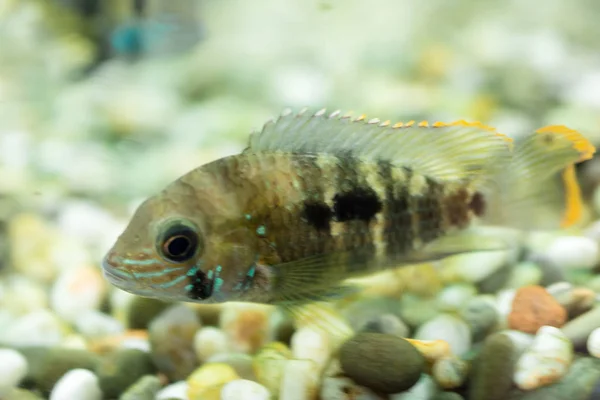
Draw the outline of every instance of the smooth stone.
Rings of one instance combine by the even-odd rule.
[[[152,322],[149,327],[149,339],[152,350],[152,357],[154,362],[160,371],[164,373],[172,381],[182,380],[188,377],[190,374],[199,364],[194,349],[194,336],[201,326],[199,319],[195,312],[190,308],[183,304],[174,305],[166,309],[157,317]]]
[[[467,323],[460,319],[449,314],[441,314],[418,328],[414,336],[417,340],[444,340],[449,344],[453,353],[459,356],[469,351],[471,344],[471,331]]]
[[[38,311],[47,309],[49,301],[46,287],[38,281],[18,275],[10,275],[3,277],[0,288],[0,308],[14,316],[23,316]]]
[[[171,384],[161,389],[156,395],[155,400],[171,400],[175,399],[180,400],[189,400],[187,395],[188,389],[188,383],[185,381],[180,381]]]
[[[89,310],[74,319],[74,324],[78,332],[87,338],[96,338],[125,333],[125,329],[122,323],[111,316],[96,310]]]
[[[383,400],[383,398],[376,394],[376,393],[365,387],[358,385],[349,378],[343,377],[325,377],[323,380],[320,390],[320,398],[330,400]]]
[[[600,306],[596,306],[589,311],[572,320],[567,322],[561,329],[573,344],[577,348],[585,345],[589,336],[594,329],[600,327]]]
[[[483,347],[475,360],[471,369],[472,373],[470,380],[468,398],[470,400],[505,400],[508,394],[513,387],[513,376],[516,363],[520,355],[511,337],[503,333],[499,332],[487,337],[484,342]]]
[[[262,384],[269,389],[271,393],[279,393],[286,361],[292,357],[292,352],[284,343],[278,342],[271,342],[261,348],[253,358],[253,369],[258,382]]]
[[[329,338],[322,332],[309,327],[304,327],[297,330],[292,336],[291,341],[292,358],[297,359],[308,359],[314,361],[318,368],[323,369],[328,360],[332,351],[331,344]]]
[[[143,329],[147,329],[152,321],[166,309],[174,305],[172,303],[150,298],[135,296],[131,300],[127,305],[126,310],[126,319],[127,327],[134,330]]]
[[[420,378],[415,385],[413,385],[410,389],[406,391],[401,393],[393,394],[389,396],[389,400],[428,400],[432,398],[440,391],[436,383],[431,376],[426,374],[422,374]]]
[[[399,299],[376,296],[372,297],[365,297],[351,303],[341,311],[342,314],[346,319],[352,328],[357,331],[362,329],[366,324],[381,315],[392,314],[400,317],[401,304]],[[415,296],[413,295],[407,294],[407,296]]]
[[[142,377],[126,390],[119,398],[119,400],[154,400],[157,394],[161,388],[161,382],[159,378],[153,375],[146,375]]]
[[[280,384],[279,400],[316,400],[318,394],[319,380],[319,376],[318,371],[314,362],[310,360],[287,360],[284,365],[281,386]]]
[[[495,305],[498,312],[498,328],[506,328],[508,325],[508,316],[511,312],[514,298],[516,294],[516,289],[505,289],[500,291],[496,295],[496,300]]]
[[[190,400],[201,400],[208,397],[205,392],[214,386],[225,384],[231,381],[239,379],[240,377],[232,367],[226,364],[220,363],[207,363],[194,371],[186,380],[188,384],[187,395]]]
[[[600,327],[595,329],[594,329],[589,336],[587,340],[587,348],[589,354],[597,358],[600,358]],[[0,359],[1,361],[1,356]]]
[[[445,281],[465,281],[475,283],[482,281],[506,265],[510,258],[510,252],[506,251],[487,251],[485,252],[477,252],[466,254],[461,254],[446,258],[441,261],[442,275]]]
[[[107,283],[98,267],[84,266],[69,269],[62,272],[54,283],[50,293],[50,299],[51,307],[58,316],[69,322],[73,322],[81,315],[89,311],[97,310],[100,306],[107,291]]]
[[[81,350],[62,348],[34,347],[25,347],[16,349],[27,358],[29,369],[25,380],[31,383],[45,394],[49,393],[61,377],[70,370],[79,369],[85,369],[93,372],[101,359],[95,354],[85,350]]]
[[[412,328],[416,328],[433,319],[440,314],[440,310],[437,307],[437,301],[433,298],[425,299],[410,294],[406,294],[402,296],[400,303],[400,314],[403,321]]]
[[[256,380],[256,376],[253,367],[253,357],[247,354],[243,353],[222,353],[216,354],[209,358],[205,363],[222,363],[231,366],[242,379],[252,380]]]
[[[432,368],[432,375],[435,381],[444,389],[454,389],[463,385],[467,378],[469,366],[465,361],[455,356],[451,356],[449,357],[443,357],[435,362]]]
[[[135,349],[119,349],[104,357],[104,358],[95,370],[98,377],[100,386],[106,397],[113,398],[117,398],[139,379],[146,375],[154,374],[156,370],[149,354],[143,351]]]
[[[425,367],[425,358],[414,346],[405,340],[395,336],[376,333],[368,333],[364,332],[357,334],[352,338],[344,343],[340,349],[339,354],[340,361],[343,371],[358,384],[369,388],[375,391],[388,394],[401,392],[410,388],[418,381]]]
[[[66,328],[56,315],[49,311],[45,310],[39,310],[21,317],[12,322],[10,326],[5,330],[0,341],[8,345],[15,346],[56,346],[62,341],[65,335]]]
[[[533,390],[529,391],[523,391],[515,388],[506,399],[511,400],[540,400],[555,399],[584,400],[593,400],[597,399],[597,390],[600,379],[600,364],[597,360],[587,357],[583,357],[574,361],[566,375],[556,383]]]
[[[464,398],[459,394],[455,392],[439,392],[430,400],[464,400]]]
[[[479,341],[486,337],[489,332],[494,328],[498,321],[498,312],[496,308],[495,302],[493,297],[488,295],[482,295],[471,298],[461,309],[458,315],[469,325],[472,335],[474,341]]]
[[[98,379],[94,373],[85,369],[73,369],[64,374],[56,384],[52,390],[50,395],[49,400],[71,400],[75,399],[82,400],[101,400],[103,397],[103,393],[100,389]]]
[[[18,388],[14,388],[8,393],[4,395],[3,400],[44,400],[48,397],[41,397],[38,393],[23,389]]]
[[[366,321],[365,323],[358,331],[381,333],[393,335],[400,337],[406,337],[409,335],[410,331],[407,325],[398,317],[394,314],[388,313],[390,314],[383,314],[376,316],[371,319]]]
[[[524,286],[537,285],[541,282],[543,274],[542,270],[536,263],[529,261],[521,262],[512,268],[509,278],[505,285],[505,288],[517,289]]]
[[[462,283],[457,283],[445,287],[438,294],[436,298],[437,300],[437,306],[440,311],[457,311],[467,303],[471,298],[477,294],[477,290],[476,287],[470,284]]]
[[[203,327],[196,332],[194,338],[194,349],[199,362],[202,363],[214,355],[227,352],[229,348],[228,338],[221,330],[215,327]]]
[[[270,400],[271,395],[268,389],[258,383],[249,380],[239,379],[226,383],[221,390],[221,400]]]
[[[28,370],[28,366],[27,359],[20,353],[11,349],[0,349],[0,397],[8,393],[12,389],[18,386],[19,384],[27,374]]]
[[[226,335],[228,339],[232,351],[253,354],[268,341],[269,334],[269,320],[272,309],[266,305],[249,303],[224,303],[220,319],[219,326]]]
[[[527,286],[518,289],[513,300],[510,314],[508,316],[508,324],[509,328],[533,334],[537,332],[542,326],[562,327],[567,319],[567,312],[542,286]]]
[[[592,239],[581,236],[563,236],[555,239],[545,253],[545,255],[550,261],[563,268],[568,269],[589,269],[597,265],[599,253],[598,243]]]

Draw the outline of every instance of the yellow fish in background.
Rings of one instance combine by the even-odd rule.
[[[573,164],[592,158],[595,149],[581,134],[562,126],[548,126],[515,141],[481,124],[462,121],[450,123],[392,123],[361,117],[353,119],[337,112],[327,115],[323,109],[315,114],[286,112],[250,136],[249,145],[241,154],[222,158],[191,171],[142,204],[103,261],[104,274],[112,284],[133,294],[167,300],[207,303],[239,301],[280,305],[294,313],[298,306],[343,295],[350,289],[342,281],[399,266],[434,260],[454,254],[491,249],[485,240],[462,240],[462,235],[474,222],[526,229],[553,228],[574,224],[580,216],[582,204]],[[554,219],[539,216],[539,206],[561,204],[565,212]],[[560,173],[562,177],[560,188],[555,182]]]

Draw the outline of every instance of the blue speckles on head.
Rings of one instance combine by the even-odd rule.
[[[221,265],[217,265],[216,268],[217,275],[222,271],[222,267]]]
[[[264,236],[266,233],[266,228],[263,224],[256,229],[256,233],[261,236]]]
[[[193,290],[194,289],[194,285],[193,284],[189,284],[185,286],[185,290],[188,291],[188,292]]]
[[[212,280],[214,275],[214,273],[212,269],[208,271],[207,274],[207,278],[210,280]]]
[[[213,290],[216,294],[217,293],[221,290],[220,289],[223,284],[223,279],[217,277],[215,280]]]
[[[196,275],[199,269],[197,266],[193,266],[195,267],[190,268],[186,274],[188,277],[192,277]]]
[[[254,265],[252,266],[251,266],[247,273],[247,275],[249,278],[253,278],[255,274],[256,269]]]
[[[245,219],[247,220],[251,220],[252,216],[249,214],[245,214]]]

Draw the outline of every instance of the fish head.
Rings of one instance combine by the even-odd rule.
[[[102,263],[104,275],[109,282],[120,289],[141,296],[170,301],[182,301],[202,303],[219,303],[229,301],[244,301],[244,297],[252,282],[257,254],[256,234],[231,216],[237,208],[225,194],[220,197],[218,189],[204,192],[180,181],[170,186],[161,193],[146,200],[136,210],[129,223],[104,258]]]

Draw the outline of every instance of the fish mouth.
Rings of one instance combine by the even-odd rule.
[[[133,276],[130,274],[113,266],[113,265],[110,261],[110,253],[102,261],[102,268],[104,277],[113,285],[119,288],[126,289],[130,287]]]

